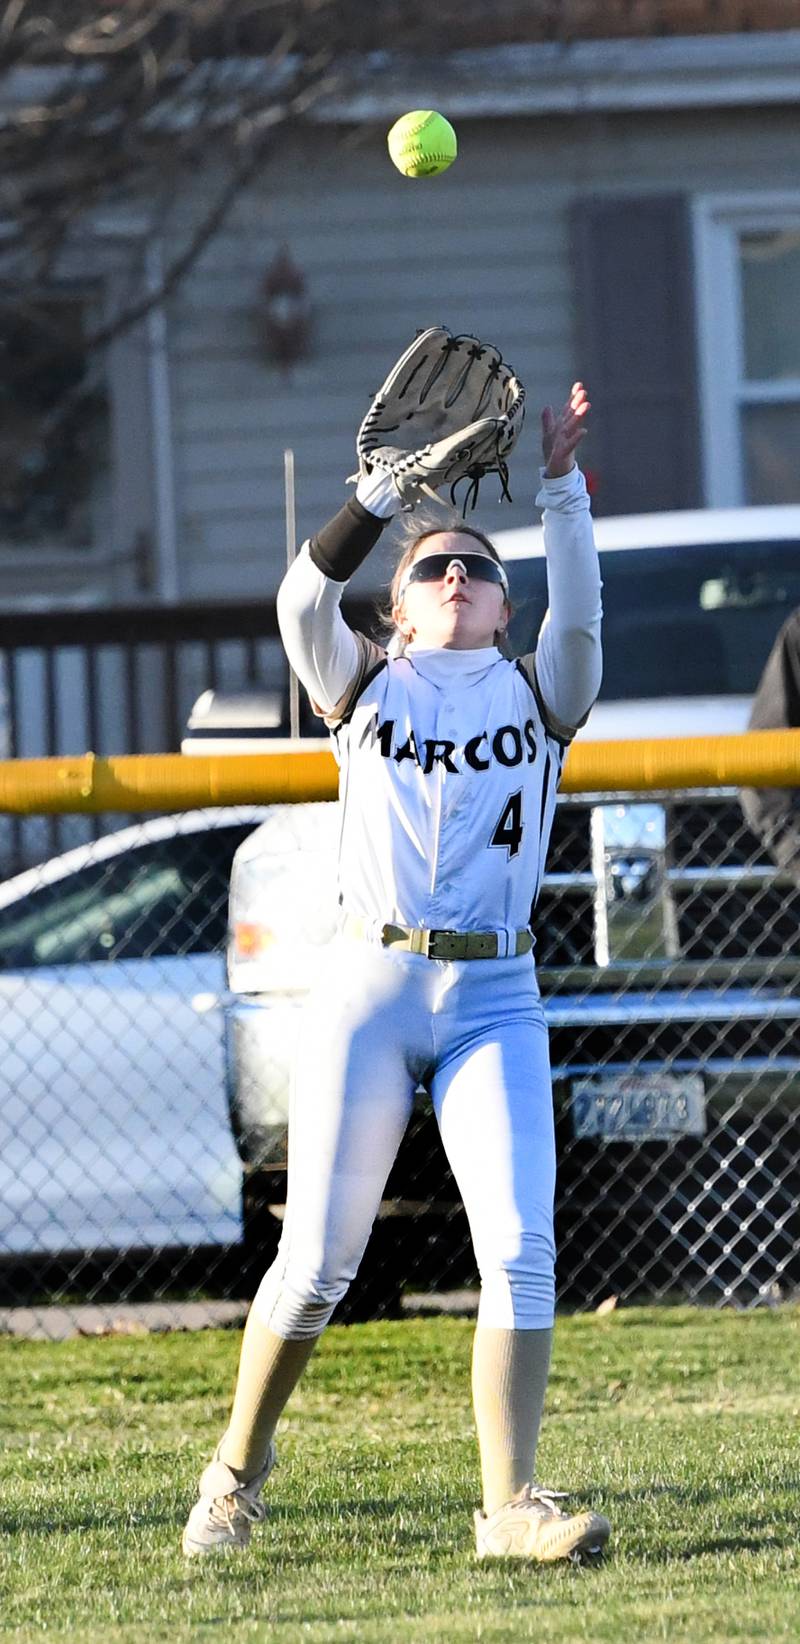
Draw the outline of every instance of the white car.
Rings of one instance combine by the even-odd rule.
[[[0,886],[0,1259],[22,1254],[229,1245],[240,1241],[242,1173],[228,1113],[223,1037],[228,877],[234,852],[266,811],[246,807],[164,817],[120,830],[25,872]]]
[[[594,525],[604,587],[604,676],[599,699],[580,735],[591,740],[733,733],[746,730],[752,697],[778,629],[800,599],[800,505],[700,510],[599,518]],[[517,654],[532,649],[546,605],[543,535],[541,526],[497,533],[493,540],[509,568],[513,616],[510,633]]]

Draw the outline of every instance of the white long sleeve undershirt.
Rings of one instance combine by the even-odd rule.
[[[548,584],[548,610],[540,631],[536,655],[537,682],[544,702],[553,717],[565,727],[574,728],[582,723],[596,697],[601,680],[601,581],[592,530],[589,499],[582,472],[576,467],[564,478],[546,478],[542,470],[537,506],[542,507]],[[342,699],[359,668],[359,651],[353,634],[341,616],[340,605],[346,584],[328,579],[312,561],[306,541],[279,588],[277,606],[279,625],[288,659],[315,705],[328,713]],[[386,518],[391,508],[388,499],[380,498],[380,511]],[[373,511],[380,512],[376,497]],[[358,497],[369,508],[370,500]]]
[[[584,721],[599,692],[602,674],[601,626],[602,605],[599,563],[591,525],[590,501],[582,471],[577,466],[561,478],[547,478],[541,469],[541,487],[535,501],[542,508],[548,591],[548,608],[539,633],[536,651],[536,675],[545,706],[566,726],[576,728]]]

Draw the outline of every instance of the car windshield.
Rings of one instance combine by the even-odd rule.
[[[604,674],[600,701],[700,695],[749,695],[755,691],[765,662],[781,624],[800,600],[800,543],[784,542],[718,544],[604,552],[600,555],[604,590]],[[512,561],[509,567],[514,614],[510,638],[516,655],[534,649],[547,598],[544,560],[539,559]]]
[[[0,910],[0,971],[49,965],[174,956],[221,951],[226,938],[228,884],[233,853],[252,828],[251,822],[154,840],[145,840],[110,858],[88,863],[60,879],[44,884]]]

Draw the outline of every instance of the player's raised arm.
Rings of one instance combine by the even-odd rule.
[[[277,602],[279,628],[288,659],[308,693],[315,710],[330,715],[353,687],[368,660],[365,653],[373,644],[350,630],[341,614],[340,605],[345,585],[370,552],[399,503],[391,478],[381,474],[360,479],[355,495],[349,499],[329,523],[305,542],[279,588]]]
[[[561,412],[545,407],[542,414],[542,445],[544,461],[536,504],[542,508],[548,584],[548,610],[540,632],[535,662],[539,691],[553,723],[569,736],[584,722],[598,692],[602,675],[601,632],[602,606],[599,564],[593,536],[589,499],[583,474],[576,464],[575,451],[586,433],[585,418],[590,407],[583,383],[576,382]]]

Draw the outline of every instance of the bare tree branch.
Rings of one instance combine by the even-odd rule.
[[[219,0],[128,0],[99,8],[96,0],[63,0],[58,9],[37,0],[8,0],[0,15],[0,272],[7,293],[17,281],[43,283],[54,277],[60,255],[78,232],[90,232],[92,213],[123,201],[145,200],[153,220],[166,224],[168,202],[180,199],[187,181],[211,153],[227,174],[188,245],[165,272],[163,290],[134,299],[90,341],[98,347],[138,320],[179,283],[221,224],[237,193],[255,177],[270,151],[277,129],[301,117],[333,84],[332,66],[342,44],[333,0]],[[247,57],[247,29],[258,19],[261,61]],[[218,54],[220,43],[241,54],[227,61]]]
[[[15,286],[44,285],[56,277],[65,252],[90,227],[92,215],[123,202],[145,201],[153,223],[168,228],[171,207],[210,156],[225,175],[189,242],[166,270],[160,292],[135,295],[91,340],[100,348],[175,289],[218,229],[238,192],[256,177],[281,129],[303,118],[322,96],[346,88],[361,53],[384,50],[444,59],[453,46],[615,35],[679,30],[687,11],[681,0],[555,0],[436,0],[324,0],[6,0],[0,0],[0,279],[8,301]],[[769,10],[769,27],[793,26],[798,0],[740,0],[734,11],[755,23]],[[726,27],[727,8],[715,0],[696,0],[691,10],[697,27],[711,32]]]

